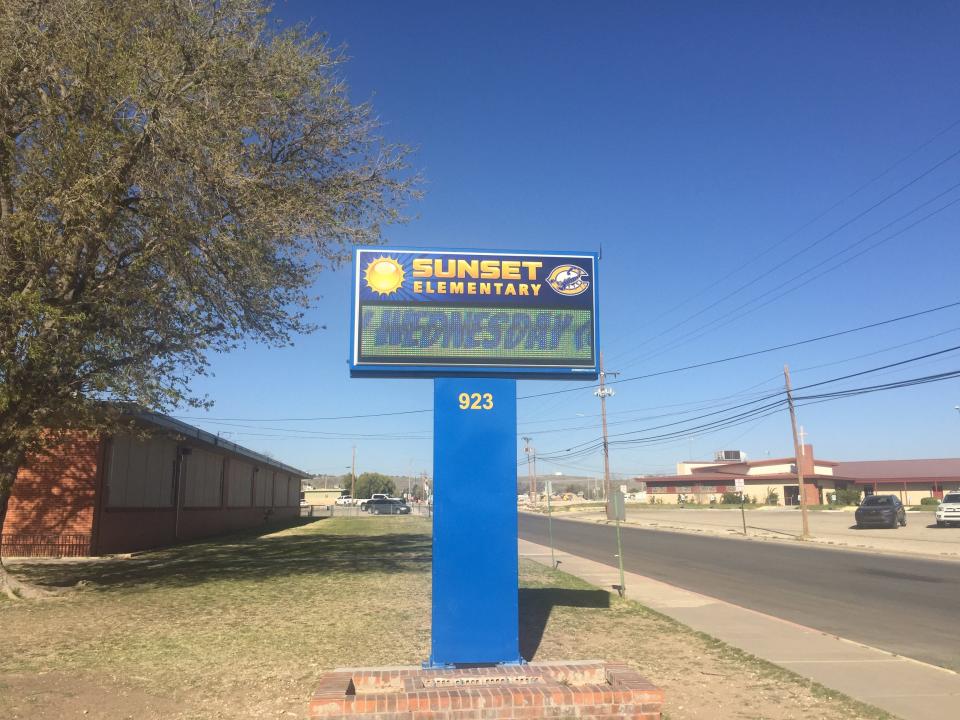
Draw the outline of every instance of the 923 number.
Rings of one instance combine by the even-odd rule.
[[[492,393],[469,393],[463,392],[458,395],[458,401],[459,409],[464,410],[493,410],[494,404]]]

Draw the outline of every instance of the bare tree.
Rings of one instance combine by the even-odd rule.
[[[118,420],[106,400],[133,402],[159,410],[206,401],[190,393],[189,380],[206,371],[208,354],[232,350],[249,340],[280,346],[314,328],[303,319],[316,273],[342,262],[350,245],[378,240],[383,224],[401,220],[403,206],[417,195],[418,179],[406,170],[407,147],[386,144],[368,104],[352,104],[339,71],[343,56],[301,28],[279,29],[261,0],[142,0],[136,4],[100,0],[5,0],[0,6],[0,532],[17,472],[29,455],[66,432],[109,427]],[[30,592],[0,567],[0,590]]]

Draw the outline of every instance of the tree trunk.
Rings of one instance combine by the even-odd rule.
[[[2,550],[3,534],[10,498],[21,462],[15,464],[0,468],[0,593],[13,600],[30,599],[44,599],[57,596],[61,592],[48,590],[16,578],[8,572],[2,561]]]

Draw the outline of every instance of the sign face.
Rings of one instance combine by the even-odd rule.
[[[735,492],[743,492],[745,486],[743,478],[735,478]]]
[[[574,254],[380,248],[355,250],[352,342],[350,360],[351,375],[405,375],[435,376],[578,377],[594,379],[598,376],[597,255],[589,253]]]

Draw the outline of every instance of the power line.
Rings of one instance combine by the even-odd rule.
[[[637,376],[633,376],[613,381],[607,384],[624,383],[692,370],[787,349],[880,327],[950,309],[960,306],[960,300],[950,303],[860,326],[763,349]],[[413,410],[330,416],[265,418],[182,415],[173,415],[176,419],[216,422],[306,422],[377,418],[432,413],[432,408]],[[580,391],[586,389],[593,389],[597,386],[592,384],[551,391],[518,396],[519,401]]]
[[[247,417],[233,418],[180,415],[171,416],[179,419],[208,420],[246,422],[286,422],[331,421],[351,419],[359,419],[431,413],[433,409],[420,409],[414,410],[336,416],[302,417],[270,418],[251,418]]]
[[[729,272],[698,292],[687,297],[680,303],[660,315],[657,319],[663,318],[736,275],[774,250],[795,237],[812,225],[825,217],[836,208],[857,195],[862,191],[891,172],[904,162],[924,149],[941,137],[960,125],[960,118],[923,142],[898,160],[817,215],[813,218],[754,256],[749,260]]]
[[[925,202],[890,223],[826,258],[822,261],[788,279],[781,284],[751,299],[709,322],[681,336],[659,351],[640,357],[641,362],[657,357],[732,323],[806,286],[823,276],[836,270],[866,253],[899,236],[960,202],[960,198],[955,199],[886,237],[881,239],[858,252],[796,285],[785,289],[784,285],[792,283],[850,250],[871,237],[912,214],[918,209],[938,199],[948,192],[960,186],[960,183],[951,186],[948,190]],[[764,302],[738,315],[735,314],[772,293],[779,293]],[[719,322],[728,318],[727,322]]]
[[[673,443],[680,440],[713,434],[719,431],[767,418],[784,411],[787,402],[785,398],[767,406],[688,428],[645,437],[612,441],[610,445],[623,446],[647,446]],[[804,402],[798,402],[797,406],[811,405],[841,399],[845,397],[913,386],[957,378],[960,378],[960,370],[875,386],[870,386],[817,396]],[[548,457],[544,455],[543,460],[551,462],[561,459],[566,460],[585,457],[599,452],[601,443],[595,442],[592,446],[566,453],[559,453]]]
[[[276,433],[272,434],[268,433],[260,433],[230,430],[232,431],[223,431],[223,435],[231,435],[260,438],[270,438],[302,440],[319,441],[347,441],[359,438],[353,436],[333,437],[318,437],[303,435],[296,435]],[[427,441],[432,440],[432,436],[427,435],[418,437],[402,436],[386,436],[377,439],[383,441]]]
[[[275,431],[286,433],[301,433],[308,437],[313,437],[335,439],[357,439],[396,438],[400,439],[408,437],[415,439],[423,435],[423,431],[375,433],[355,433],[331,432],[299,428],[290,428],[250,425],[229,421],[208,419],[201,421],[207,424],[223,427]]]
[[[848,227],[871,212],[911,187],[941,167],[960,155],[960,149],[957,149],[876,202],[810,243],[759,275],[752,278],[695,313],[646,340],[643,344],[648,343],[671,332],[753,285],[757,282],[758,277],[764,277],[781,268]]]
[[[731,411],[749,407],[779,397],[783,392],[778,390],[755,400],[741,403],[694,417],[644,428],[638,430],[615,433],[609,436],[615,438],[634,435],[684,424],[719,415],[725,415]],[[899,367],[922,360],[960,350],[960,345],[958,345],[892,363],[797,387],[796,391],[805,390],[870,374],[895,367]],[[593,439],[573,445],[560,452],[540,454],[545,458],[560,457],[564,454],[596,446],[599,440]],[[782,404],[785,400],[781,399],[733,416],[733,419],[761,412]],[[717,422],[725,422],[732,418],[721,418]],[[610,444],[619,444],[626,441],[610,441]]]
[[[704,410],[727,405],[729,400],[741,397],[745,398],[761,396],[771,391],[767,390],[749,392],[755,388],[768,384],[773,380],[781,378],[783,374],[779,373],[741,391],[718,398],[661,406],[656,406],[616,412],[607,412],[608,416],[615,415],[632,414],[665,408],[696,405],[690,409],[607,422],[611,426],[692,414]],[[911,346],[939,337],[960,331],[960,327],[952,329],[877,350],[818,365],[794,369],[790,373],[794,375],[817,369],[833,366]],[[597,429],[601,426],[597,423],[585,425],[571,426],[555,428],[529,428],[533,423],[525,423],[523,433],[541,435]],[[543,420],[544,423],[571,420],[570,416],[554,420]],[[599,414],[581,416],[599,418]]]
[[[720,364],[825,340],[883,326],[960,306],[960,301],[959,301],[861,326],[798,341],[763,349],[660,371],[625,378],[614,381],[607,384],[617,384],[652,378]],[[567,393],[585,389],[577,387],[525,396],[522,399]]]

